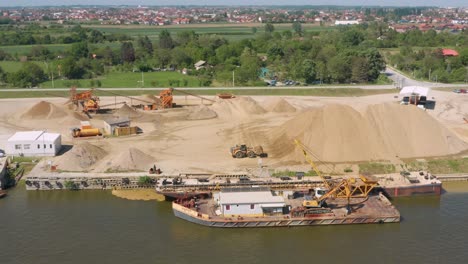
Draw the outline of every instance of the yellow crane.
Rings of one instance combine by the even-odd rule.
[[[310,152],[307,148],[303,143],[296,139],[294,141],[296,145],[301,149],[306,160],[312,167],[313,169],[322,180],[327,188],[327,192],[321,196],[317,197],[313,200],[307,200],[302,204],[306,207],[321,207],[322,203],[326,198],[331,197],[340,198],[344,198],[348,199],[348,205],[351,198],[367,198],[369,194],[378,184],[378,182],[370,179],[362,175],[359,175],[359,181],[355,178],[348,178],[336,183],[332,181],[326,179],[319,170],[308,153]]]

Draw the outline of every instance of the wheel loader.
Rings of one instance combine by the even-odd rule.
[[[263,150],[262,146],[248,147],[244,144],[240,145],[237,145],[233,147],[231,147],[230,152],[233,158],[243,158],[247,157],[251,158],[260,157],[267,157],[267,155]]]

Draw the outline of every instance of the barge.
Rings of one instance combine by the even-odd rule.
[[[210,197],[194,197],[176,200],[172,204],[173,213],[177,217],[196,224],[211,227],[235,228],[242,227],[282,227],[332,225],[361,224],[394,223],[400,222],[400,213],[382,193],[365,198],[353,200],[349,205],[347,199],[336,198],[327,200],[327,205],[315,208],[308,208],[303,206],[303,201],[307,199],[307,195],[297,197],[296,193],[288,194],[285,199],[280,191],[268,191],[262,190],[265,194],[272,193],[272,197],[262,200],[260,192],[248,193],[243,192],[232,195],[222,195],[223,191]]]
[[[435,176],[427,172],[420,171],[422,172],[403,172],[389,176],[384,176],[379,178],[379,184],[380,186],[387,196],[394,198],[395,197],[415,196],[420,195],[433,195],[440,196],[442,192],[442,182]]]

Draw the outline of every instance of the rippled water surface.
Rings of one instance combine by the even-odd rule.
[[[393,201],[401,213],[403,220],[400,224],[334,226],[254,229],[213,229],[189,223],[174,217],[168,202],[148,202],[121,200],[104,191],[81,191],[77,192],[61,191],[25,191],[22,186],[10,191],[8,197],[0,200],[0,264],[19,263],[170,263],[340,263],[468,263],[468,186],[452,184],[442,197],[423,197],[401,198]]]

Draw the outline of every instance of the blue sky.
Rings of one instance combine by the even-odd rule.
[[[287,5],[343,5],[386,6],[444,6],[457,7],[461,6],[468,7],[468,0],[447,0],[443,1],[437,0],[414,0],[410,1],[406,0],[317,0],[313,1],[301,0],[225,0],[221,1],[213,0],[59,0],[0,0],[0,6],[29,6],[52,5],[137,5]]]

